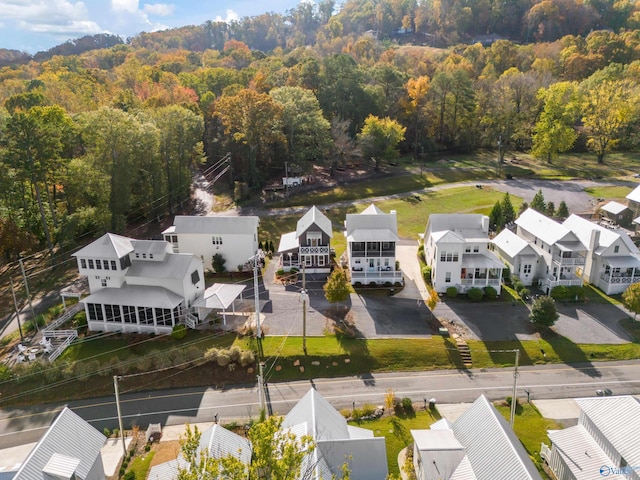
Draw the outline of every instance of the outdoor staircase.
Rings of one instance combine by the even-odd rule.
[[[456,338],[456,344],[464,366],[466,369],[472,368],[472,360],[470,350],[465,340],[461,338]]]

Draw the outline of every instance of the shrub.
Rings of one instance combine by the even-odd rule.
[[[136,480],[136,475],[134,471],[129,471],[124,475],[123,480]],[[149,451],[146,448],[150,446],[147,445],[147,447],[145,447],[145,451]]]
[[[488,300],[494,300],[498,297],[497,291],[494,287],[490,286],[486,286],[485,288],[484,286],[484,294]]]
[[[151,446],[152,445],[148,444],[146,445],[145,446],[145,452],[149,452],[151,448]]]
[[[255,357],[253,352],[251,351],[242,351],[240,355],[239,362],[240,366],[243,367],[247,367],[255,362]]]
[[[122,477],[125,473],[126,470],[124,466],[122,466],[119,470],[119,475]]]
[[[427,265],[426,265],[422,268],[421,272],[424,280],[429,283],[431,282],[431,276],[432,270],[431,266]]]
[[[505,401],[510,408],[512,401],[512,396],[507,396],[505,400]],[[516,396],[515,402],[516,400],[516,409],[519,405],[519,401],[517,397]]]
[[[513,280],[513,289],[517,292],[519,293],[520,290],[524,288],[524,286],[522,282],[519,279],[515,278]]]
[[[103,435],[107,437],[108,439],[111,435],[111,430],[109,428],[105,427],[103,430]]]
[[[458,292],[457,288],[453,286],[449,287],[448,287],[446,291],[446,295],[451,298],[455,298],[457,296]]]
[[[121,431],[117,428],[112,430],[112,434],[114,437],[118,437],[120,432]]]
[[[388,411],[392,410],[396,402],[395,390],[388,388],[385,394],[385,409]]]
[[[214,347],[212,347],[205,351],[204,356],[205,359],[214,361],[216,360],[219,353],[218,349]]]
[[[468,290],[467,293],[469,299],[474,302],[479,302],[481,301],[484,294],[484,292],[479,288],[473,287]]]
[[[225,367],[229,364],[231,359],[230,358],[228,351],[222,350],[221,352],[220,350],[216,359],[217,364],[221,367]]]
[[[555,286],[551,291],[550,296],[556,300],[584,300],[585,295],[584,291],[584,287],[580,286],[572,286],[568,287],[562,286]]]
[[[174,339],[179,340],[184,338],[187,334],[187,327],[183,324],[178,324],[173,327],[171,335]]]
[[[237,363],[239,361],[241,353],[241,350],[237,345],[233,345],[228,351],[231,362]]]
[[[403,397],[401,401],[402,409],[403,409],[405,413],[410,413],[414,411],[413,407],[413,403],[409,397]]]
[[[362,406],[360,410],[361,410],[363,416],[372,416],[376,412],[376,408],[377,407],[372,404],[367,403]]]
[[[278,277],[284,276],[285,272],[284,269],[278,269],[275,274],[276,274],[277,278]]]
[[[358,288],[361,287],[362,287],[362,283],[360,281],[356,281],[354,285],[354,286]]]
[[[530,293],[530,291],[528,288],[524,287],[523,287],[519,290],[518,291],[518,295],[523,298],[527,297]]]
[[[509,267],[505,267],[502,271],[502,277],[504,282],[508,284],[509,283],[512,281],[511,271]]]

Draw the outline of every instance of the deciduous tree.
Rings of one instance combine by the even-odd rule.
[[[638,313],[640,313],[640,283],[634,283],[629,286],[622,295],[623,302],[625,307],[629,310],[634,313],[634,321]]]
[[[329,303],[337,303],[346,301],[349,297],[350,291],[349,281],[345,269],[337,267],[333,270],[323,287],[325,297]]]
[[[534,301],[529,317],[532,322],[538,325],[546,326],[547,327],[552,326],[559,317],[554,299],[548,296],[542,296]]]
[[[388,159],[398,157],[397,145],[404,139],[406,128],[401,125],[396,121],[386,117],[381,119],[371,114],[365,121],[365,123],[361,131],[358,135],[358,140],[363,149],[364,153],[374,159],[376,171],[379,167],[379,163],[380,159]]]

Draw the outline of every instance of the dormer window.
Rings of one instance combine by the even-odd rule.
[[[220,236],[213,236],[212,239],[212,244],[215,245],[222,245],[222,237]]]

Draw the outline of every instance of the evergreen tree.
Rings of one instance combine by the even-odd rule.
[[[539,212],[544,214],[546,211],[546,205],[543,194],[541,190],[538,190],[538,191],[533,198],[529,207]]]
[[[493,231],[498,232],[504,228],[505,222],[502,206],[500,201],[496,201],[496,202],[490,213],[490,227]]]
[[[508,191],[504,196],[502,203],[502,212],[504,220],[504,224],[507,225],[515,221],[516,217],[516,213],[510,198]]]
[[[555,208],[554,202],[548,202],[546,206],[546,215],[549,217],[554,217],[556,213]]]
[[[323,287],[325,293],[325,297],[329,303],[345,302],[349,297],[350,291],[348,278],[345,270],[341,268],[335,268],[327,280],[327,281]]]
[[[564,200],[560,202],[556,215],[561,219],[566,219],[569,215],[569,211],[567,206]]]
[[[522,214],[525,211],[529,208],[529,204],[525,201],[526,202],[522,202],[521,206],[520,204],[518,215]]]

